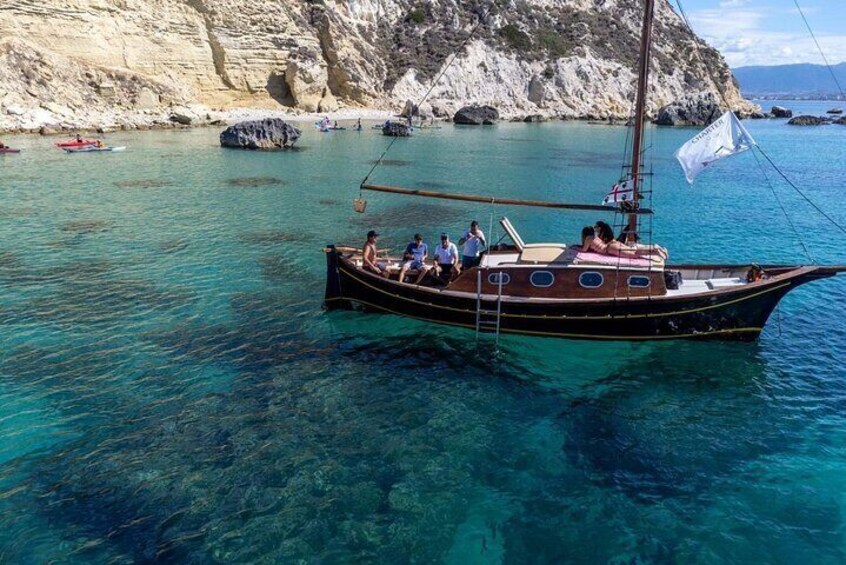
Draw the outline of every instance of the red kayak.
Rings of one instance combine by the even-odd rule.
[[[79,141],[73,140],[67,142],[59,143],[55,143],[56,146],[62,148],[67,148],[82,147],[96,144],[96,140],[87,140]]]
[[[3,147],[5,148],[0,148],[0,154],[15,154],[20,153],[20,149],[15,149],[7,147]]]

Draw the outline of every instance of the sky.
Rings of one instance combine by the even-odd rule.
[[[731,67],[751,65],[770,65],[800,63],[822,64],[823,60],[792,0],[680,0],[695,32],[722,53]],[[797,0],[820,44],[827,59],[831,65],[846,61],[846,4],[846,0]],[[668,1],[677,9],[676,0]]]

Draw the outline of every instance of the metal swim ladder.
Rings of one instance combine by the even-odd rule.
[[[502,312],[501,306],[502,298],[502,273],[498,271],[498,292],[496,302],[496,309],[482,309],[482,271],[484,270],[480,266],[477,270],[477,299],[476,322],[476,330],[477,338],[480,333],[494,333],[497,345],[499,340]],[[487,273],[489,269],[484,269]]]

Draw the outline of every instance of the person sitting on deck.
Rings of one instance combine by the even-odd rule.
[[[363,248],[363,265],[364,269],[380,275],[386,278],[389,277],[389,273],[387,269],[381,265],[377,263],[377,250],[376,245],[379,235],[375,230],[370,230],[367,234],[367,239]]]
[[[465,232],[457,244],[463,245],[462,260],[462,269],[467,269],[478,266],[481,261],[480,253],[482,248],[486,246],[485,236],[476,220],[473,220],[470,225],[470,229]]]
[[[581,243],[578,247],[583,251],[587,251],[590,249],[590,245],[593,239],[596,237],[594,228],[590,226],[586,226],[582,228],[581,237]]]
[[[84,141],[82,136],[80,135],[82,134],[77,134],[75,140],[78,143],[83,143]]]
[[[448,234],[442,232],[441,237],[441,244],[435,248],[435,260],[434,267],[436,276],[443,282],[447,283],[460,273],[461,268],[460,266],[457,246],[449,240]]]
[[[5,149],[6,147],[6,146],[1,140],[0,142],[0,149]]]
[[[422,235],[418,233],[414,235],[414,241],[408,244],[403,257],[404,261],[398,277],[398,282],[404,282],[405,273],[410,269],[419,271],[415,284],[419,284],[423,279],[430,268],[425,263],[428,256],[428,247],[423,241]]]

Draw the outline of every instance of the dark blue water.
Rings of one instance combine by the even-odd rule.
[[[387,316],[321,312],[324,243],[358,243],[371,226],[383,232],[384,245],[398,248],[418,229],[431,239],[444,229],[456,235],[469,220],[507,213],[527,241],[572,240],[597,214],[566,214],[528,209],[503,210],[370,194],[365,216],[351,211],[357,184],[387,142],[375,132],[306,133],[299,151],[276,154],[222,151],[212,130],[115,134],[108,141],[129,147],[124,154],[62,155],[40,137],[8,138],[25,152],[0,159],[0,563],[213,562],[684,563],[841,563],[846,561],[846,384],[845,281],[825,280],[791,292],[757,343],[605,344],[503,337],[499,349],[467,332]],[[422,131],[397,143],[373,181],[497,195],[598,202],[618,175],[625,130],[615,127],[554,123]],[[808,262],[751,153],[721,163],[688,187],[671,153],[697,131],[660,129],[650,135],[655,151],[655,235],[679,261]],[[777,120],[747,123],[753,135],[806,193],[842,223],[845,127],[792,128]],[[846,263],[841,235],[768,170],[775,190],[818,263]]]

